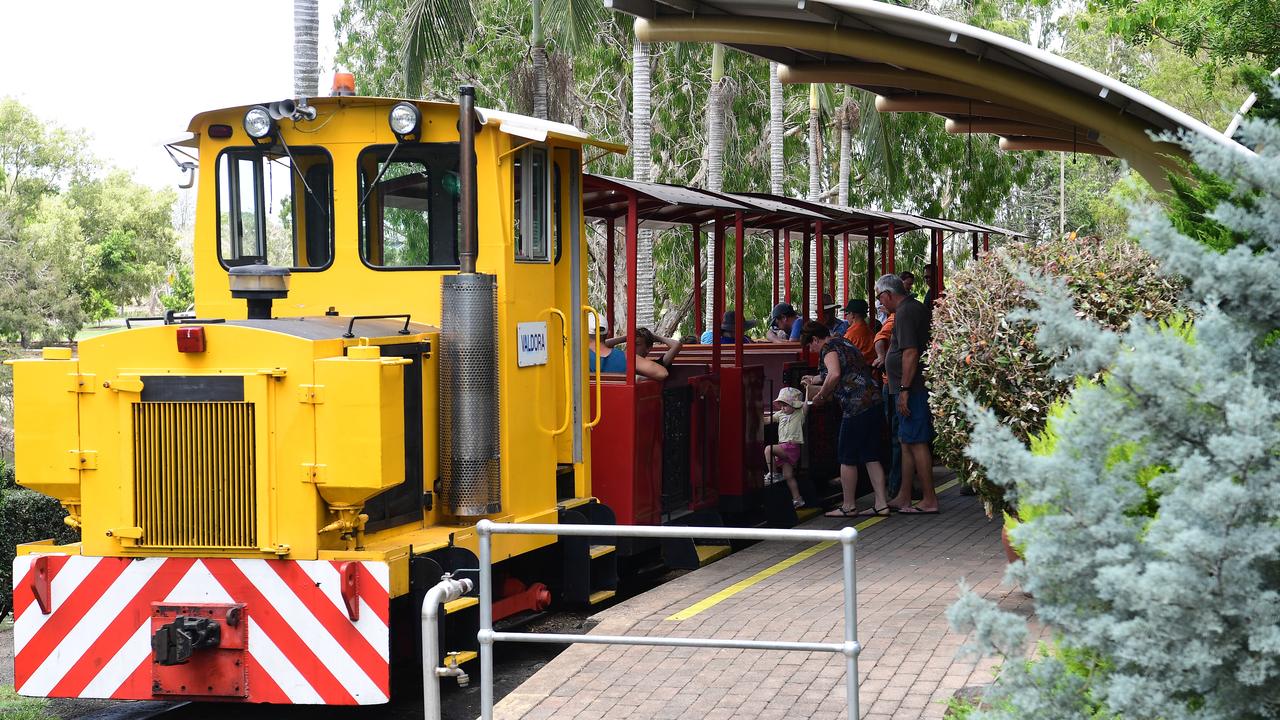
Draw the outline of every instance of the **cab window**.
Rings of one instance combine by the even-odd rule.
[[[550,166],[547,149],[542,147],[528,147],[516,154],[513,183],[515,257],[517,261],[538,262],[549,262],[551,213]]]
[[[459,147],[457,143],[403,144],[370,147],[359,155],[360,195],[361,258],[367,265],[379,269],[437,268],[448,269],[458,267],[459,207],[459,183],[457,173]]]
[[[318,148],[290,147],[287,152],[282,148],[255,148],[229,148],[220,154],[216,166],[219,259],[225,267],[261,263],[304,271],[322,269],[330,265],[333,255],[332,192],[332,160],[327,152]]]

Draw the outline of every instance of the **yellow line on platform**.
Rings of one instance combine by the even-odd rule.
[[[669,621],[682,621],[695,616],[752,586],[797,564],[837,544],[835,541],[824,541],[798,553],[747,578],[725,588],[677,613],[665,618]],[[855,525],[855,530],[861,531],[887,519],[883,516],[876,516]],[[938,494],[959,484],[958,479],[953,479],[934,489]]]

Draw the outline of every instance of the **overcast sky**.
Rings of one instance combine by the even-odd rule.
[[[131,0],[122,3],[103,0],[20,0],[6,3],[0,27],[0,96],[16,97],[43,119],[90,132],[92,152],[111,164],[133,170],[141,183],[173,187],[181,176],[161,145],[184,134],[191,116],[205,110],[292,97],[292,1],[286,0]],[[341,0],[320,0],[320,90],[327,93],[333,70],[334,39],[333,18]]]

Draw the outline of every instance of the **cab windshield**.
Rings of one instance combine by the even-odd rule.
[[[219,259],[225,267],[261,263],[298,270],[322,269],[330,264],[333,254],[332,192],[333,179],[332,159],[323,149],[300,147],[255,147],[226,149],[217,160]]]

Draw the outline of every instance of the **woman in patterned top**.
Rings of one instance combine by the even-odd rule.
[[[821,385],[812,399],[816,405],[833,396],[839,401],[842,412],[837,448],[842,494],[841,507],[826,513],[828,517],[888,516],[890,511],[885,490],[885,478],[880,455],[883,426],[883,416],[880,384],[873,376],[869,365],[854,345],[844,337],[831,337],[829,329],[820,323],[806,322],[801,332],[800,343],[818,355],[821,370],[817,375],[802,377],[802,385]],[[856,467],[864,464],[875,494],[872,507],[859,511],[856,507]]]

